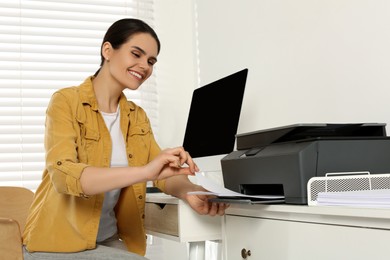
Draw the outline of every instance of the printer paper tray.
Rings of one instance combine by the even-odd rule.
[[[245,204],[280,204],[285,202],[285,200],[283,199],[263,199],[253,198],[249,199],[248,197],[230,197],[232,196],[227,197],[223,197],[219,196],[219,197],[209,199],[209,201],[214,202],[232,203]]]

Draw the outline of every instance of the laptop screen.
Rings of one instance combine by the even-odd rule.
[[[226,154],[233,151],[235,142],[235,136],[237,132],[246,81],[248,69],[242,70],[194,90],[191,103],[184,139],[183,146],[190,154],[193,158],[217,155]]]

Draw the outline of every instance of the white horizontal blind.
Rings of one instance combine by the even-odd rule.
[[[44,164],[44,149],[43,145],[45,113],[51,95],[57,89],[80,84],[87,77],[93,74],[99,68],[100,60],[100,45],[107,28],[115,21],[122,18],[130,17],[142,19],[153,27],[153,0],[109,0],[44,0],[40,1],[30,0],[1,0],[0,5],[0,186],[22,186],[35,190],[40,182]],[[126,92],[127,97],[144,108],[153,122],[152,126],[156,132],[158,122],[157,113],[157,94],[154,75],[138,91]]]

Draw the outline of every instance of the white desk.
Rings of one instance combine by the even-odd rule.
[[[346,260],[389,259],[390,223],[390,209],[370,209],[339,207],[284,205],[246,205],[232,204],[224,218],[222,226],[224,260],[240,259],[257,260],[263,259],[282,260],[320,260],[341,259]]]
[[[151,193],[146,196],[145,228],[148,234],[159,237],[179,242],[189,242],[189,259],[194,260],[205,260],[205,241],[221,240],[222,235],[221,233],[222,217],[203,216],[198,214],[184,202],[176,198],[160,193]]]

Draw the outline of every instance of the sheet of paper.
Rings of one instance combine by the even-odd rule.
[[[247,195],[230,190],[225,188],[206,177],[201,173],[195,173],[197,184],[201,186],[207,190],[207,192],[200,191],[194,192],[190,192],[187,194],[196,194],[213,195],[221,197],[245,197],[249,198],[266,199],[283,199],[284,197],[285,196],[267,195]]]
[[[335,192],[322,192],[318,193],[317,198],[317,205],[323,205],[352,206],[365,207],[386,208],[390,208],[390,189],[383,189],[381,190],[367,190],[357,191]]]

